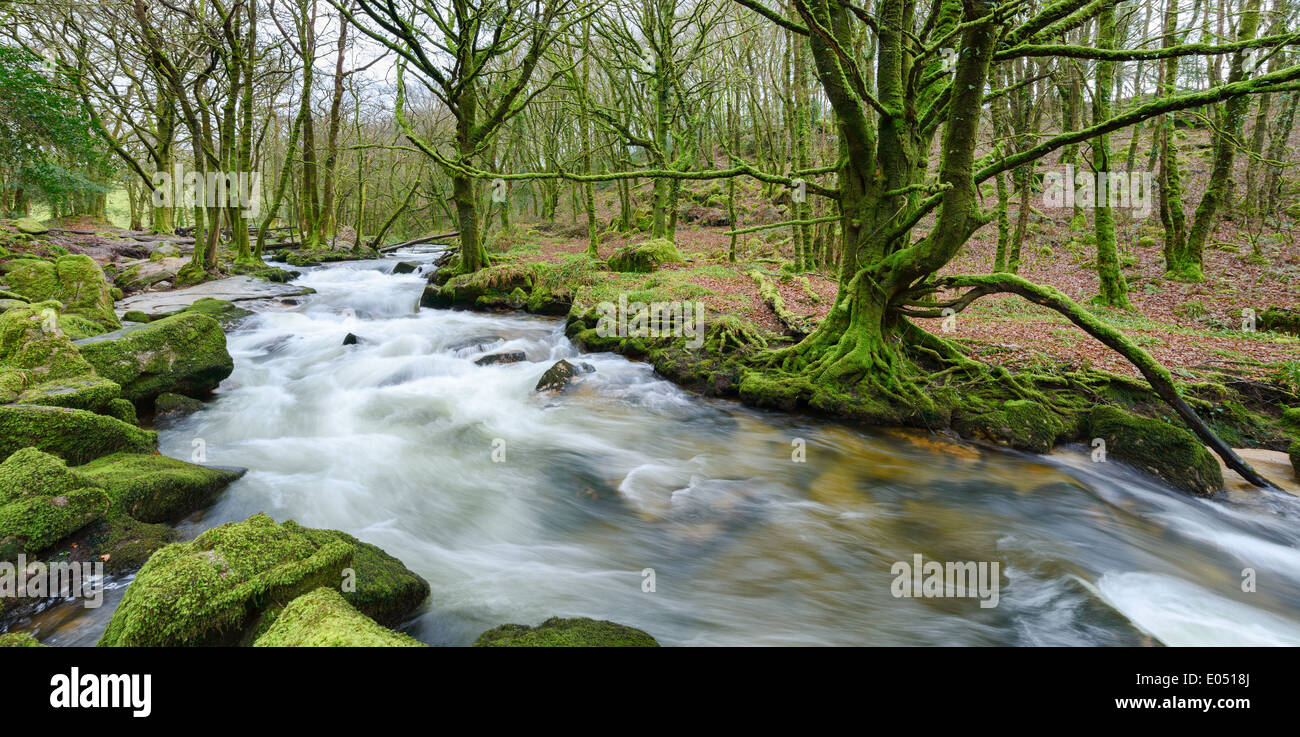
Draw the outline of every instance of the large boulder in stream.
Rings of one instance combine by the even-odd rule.
[[[203,466],[157,454],[119,453],[98,459],[74,469],[83,477],[106,489],[112,501],[112,510],[146,523],[171,522],[208,505],[216,495],[244,474],[245,469],[226,468]]]
[[[534,392],[558,392],[566,389],[579,372],[574,366],[562,358],[549,368],[541,377],[535,387]]]
[[[221,525],[188,542],[169,545],[156,552],[140,570],[114,614],[99,643],[105,646],[183,646],[249,644],[266,632],[283,609],[295,599],[320,587],[344,589],[344,598],[364,614],[399,618],[398,609],[409,605],[417,593],[427,595],[427,583],[381,551],[338,531],[306,529],[290,521],[280,525],[262,513],[243,521]]]
[[[117,382],[122,388],[123,396],[134,401],[150,400],[164,392],[201,396],[211,391],[234,370],[233,360],[227,350],[225,334],[217,320],[202,314],[185,312],[174,316],[142,325],[131,326],[105,335],[77,341],[81,354],[95,369],[99,375]]]
[[[31,554],[46,549],[61,539],[107,514],[109,510],[109,498],[104,490],[68,468],[62,460],[34,448],[23,448],[12,454],[0,466],[0,560],[11,559],[22,553]]]
[[[83,410],[35,405],[0,405],[0,461],[19,450],[30,446],[60,457],[70,464],[79,465],[109,454],[118,452],[153,453],[157,445],[157,432],[144,430],[116,418]]]
[[[276,617],[273,623],[252,643],[256,647],[426,647],[422,642],[382,626],[356,609],[337,591],[330,588],[322,587],[294,599]]]
[[[535,627],[516,624],[502,625],[481,634],[473,644],[474,647],[659,647],[658,643],[652,636],[641,630],[612,622],[585,618],[566,619],[554,617]]]
[[[1108,454],[1179,489],[1198,496],[1209,496],[1222,489],[1224,483],[1220,466],[1210,452],[1193,433],[1186,429],[1175,427],[1160,420],[1138,416],[1109,405],[1103,405],[1093,409],[1087,420],[1088,437],[1103,439]]]

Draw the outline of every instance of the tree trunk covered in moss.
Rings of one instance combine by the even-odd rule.
[[[1219,129],[1215,132],[1213,162],[1208,186],[1195,213],[1192,225],[1189,230],[1179,276],[1198,281],[1203,279],[1203,251],[1218,214],[1227,206],[1231,184],[1230,177],[1236,149],[1240,144],[1245,115],[1249,104],[1249,98],[1243,96],[1230,99],[1223,103]],[[1241,16],[1237,36],[1237,41],[1248,41],[1254,38],[1258,29],[1260,0],[1246,0]],[[1230,84],[1244,80],[1244,51],[1239,50],[1232,55],[1227,81]]]
[[[1190,273],[1191,265],[1187,262],[1186,241],[1186,217],[1183,205],[1183,191],[1174,118],[1173,114],[1164,114],[1160,122],[1160,168],[1158,176],[1158,191],[1160,216],[1164,231],[1163,247],[1166,274],[1176,276]],[[1170,98],[1176,94],[1179,65],[1179,56],[1170,56],[1163,61],[1160,95]],[[1162,47],[1171,48],[1177,44],[1178,0],[1166,0]]]
[[[1127,309],[1131,307],[1127,295],[1127,284],[1119,266],[1113,211],[1109,205],[1110,199],[1109,187],[1114,185],[1109,176],[1111,168],[1110,136],[1103,133],[1094,140],[1092,146],[1092,162],[1099,184],[1105,180],[1108,186],[1097,188],[1094,212],[1094,231],[1097,253],[1097,270],[1101,287],[1096,299],[1099,304]],[[1107,120],[1111,114],[1111,95],[1114,84],[1115,62],[1100,61],[1097,65],[1093,103],[1093,125]],[[1115,11],[1113,5],[1106,5],[1100,11],[1098,17],[1098,49],[1115,49]]]

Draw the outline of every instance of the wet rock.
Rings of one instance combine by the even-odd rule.
[[[454,342],[448,345],[445,350],[457,354],[470,351],[477,352],[486,350],[491,347],[505,342],[504,339],[494,335],[484,335]]]
[[[350,345],[354,345],[358,344],[361,340],[359,337],[352,333],[348,333],[343,340],[342,345],[346,346]]]
[[[539,392],[563,391],[571,382],[578,372],[573,365],[564,360],[560,360],[545,372],[539,380],[534,391]]]
[[[1165,481],[1179,489],[1200,496],[1209,496],[1223,488],[1223,477],[1218,463],[1210,452],[1192,432],[1158,420],[1135,415],[1111,406],[1103,405],[1094,409],[1088,417],[1087,428],[1088,437],[1104,439],[1106,452],[1113,457]]]
[[[427,591],[427,584],[403,567],[395,572],[394,558],[369,555],[352,537],[338,531],[305,529],[290,521],[280,525],[262,513],[240,522],[221,525],[200,535],[192,541],[169,545],[156,552],[142,567],[120,603],[98,644],[102,646],[188,646],[250,643],[266,632],[283,604],[322,587],[336,589],[348,582],[355,583],[357,598],[348,598],[349,603],[368,615],[365,599],[382,604],[375,611],[396,611]]]
[[[156,454],[119,453],[101,458],[73,469],[82,477],[105,489],[112,503],[111,511],[127,515],[146,523],[171,522],[208,505],[221,491],[244,474],[244,469],[231,469],[203,466]]]
[[[554,617],[535,627],[515,624],[506,624],[485,632],[473,643],[473,647],[659,647],[657,641],[644,631],[612,622],[582,618],[563,619]]]
[[[486,355],[474,361],[476,365],[483,366],[521,362],[526,360],[526,354],[521,351],[511,351]]]
[[[11,454],[0,466],[0,560],[10,559],[20,554],[32,554],[48,548],[59,540],[105,515],[109,510],[109,496],[96,483],[69,469],[63,460],[34,448],[22,448]]]
[[[593,373],[597,371],[594,365],[588,362],[581,362],[578,364],[578,368],[581,373]]]
[[[253,647],[425,647],[425,645],[407,635],[393,631],[371,620],[347,602],[339,592],[331,588],[321,587],[294,599],[276,616],[270,626],[253,643]]]
[[[201,299],[208,298],[219,301],[232,302],[259,299],[270,299],[314,293],[312,288],[293,285],[280,284],[248,276],[236,276],[225,279],[205,282],[194,286],[163,293],[157,292],[140,294],[129,297],[119,303],[118,308],[123,311],[138,310],[154,315],[174,313],[192,306]]]
[[[154,406],[156,419],[173,419],[191,414],[202,410],[205,405],[199,400],[169,392],[164,392],[155,399]]]
[[[192,395],[201,395],[211,391],[233,371],[233,360],[227,350],[225,334],[217,321],[203,314],[185,312],[174,316],[76,342],[81,354],[95,369],[98,374],[121,385],[123,396],[134,401],[150,400],[164,392]]]
[[[115,418],[83,410],[58,407],[13,404],[0,406],[0,459],[8,458],[13,452],[26,447],[33,447],[61,457],[70,464],[82,464],[116,452],[154,453],[157,443],[157,433],[144,430]]]
[[[418,263],[412,262],[398,262],[394,267],[392,274],[407,274],[417,272],[420,266]]]

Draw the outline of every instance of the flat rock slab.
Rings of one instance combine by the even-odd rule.
[[[139,310],[152,315],[185,309],[201,298],[211,298],[232,302],[261,299],[268,299],[309,294],[315,292],[310,287],[277,283],[246,276],[235,276],[176,290],[138,294],[117,302],[116,310],[120,316],[131,310]]]
[[[1280,489],[1296,496],[1300,496],[1300,479],[1296,478],[1295,472],[1286,453],[1261,449],[1234,449],[1238,456],[1268,480],[1277,484]],[[1245,493],[1257,492],[1256,488],[1243,479],[1234,471],[1229,470],[1219,458],[1226,487],[1230,492]]]

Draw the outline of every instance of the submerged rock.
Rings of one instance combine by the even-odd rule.
[[[400,600],[411,587],[383,574],[393,572],[395,559],[383,560],[351,541],[355,540],[341,532],[303,528],[290,521],[280,525],[262,513],[240,522],[221,525],[198,536],[193,541],[169,545],[156,552],[136,575],[98,644],[105,646],[190,646],[248,643],[265,630],[272,617],[296,598],[320,587],[337,588],[354,581],[361,604],[368,597],[377,610],[388,610],[391,601]]]
[[[185,312],[175,316],[76,342],[82,355],[95,369],[97,373],[120,384],[123,396],[134,401],[149,400],[165,392],[189,395],[208,393],[233,371],[233,360],[227,350],[225,334],[217,321],[205,315]]]
[[[1223,488],[1223,477],[1218,463],[1210,452],[1193,433],[1158,420],[1137,416],[1112,406],[1104,405],[1094,409],[1088,417],[1088,433],[1090,437],[1104,439],[1106,452],[1111,456],[1165,481],[1179,489],[1200,496],[1209,496]]]
[[[542,375],[537,384],[534,391],[538,392],[551,391],[561,391],[566,388],[577,374],[577,371],[573,365],[562,359],[556,363]]]
[[[497,364],[507,364],[511,363],[522,362],[526,360],[526,354],[521,351],[513,351],[486,355],[476,360],[475,364],[481,366],[485,366]]]
[[[23,553],[31,554],[46,549],[59,540],[105,515],[109,510],[109,497],[101,487],[69,469],[62,460],[33,448],[22,448],[11,455],[0,466],[0,559],[8,559]]]
[[[582,618],[563,619],[552,618],[535,627],[515,624],[502,625],[481,634],[473,644],[474,647],[659,647],[657,641],[644,631],[612,622]]]
[[[125,514],[143,522],[154,523],[174,521],[209,504],[217,494],[244,474],[245,470],[201,466],[158,454],[118,453],[75,468],[79,475],[106,489],[112,503],[112,511]]]
[[[355,345],[360,342],[360,338],[352,333],[348,333],[343,340],[342,345],[346,346],[351,345]]]
[[[424,647],[425,645],[407,635],[383,627],[354,608],[335,589],[320,587],[291,601],[276,617],[273,623],[253,643],[255,647]]]
[[[5,459],[18,450],[30,446],[61,457],[68,463],[78,465],[115,452],[153,453],[157,444],[157,434],[108,416],[77,409],[32,405],[0,405],[0,459]]]
[[[394,267],[392,274],[403,274],[414,273],[419,269],[420,265],[414,262],[398,262]]]

